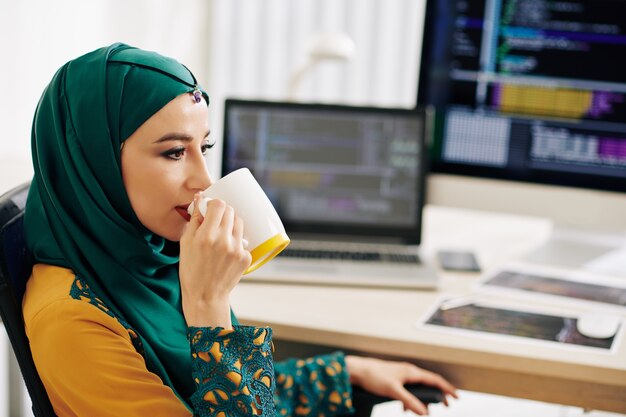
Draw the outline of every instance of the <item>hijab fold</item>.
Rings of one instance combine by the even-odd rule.
[[[92,52],[69,62],[59,69],[45,90],[36,109],[32,131],[32,150],[34,173],[25,211],[25,229],[27,244],[36,262],[55,265],[72,269],[114,313],[131,325],[138,332],[145,350],[146,365],[186,403],[195,388],[191,375],[191,361],[189,344],[186,337],[187,328],[182,311],[178,271],[178,245],[152,233],[141,224],[132,209],[123,183],[120,156],[120,145],[141,125],[175,97],[199,89],[194,75],[176,60],[118,43]],[[200,89],[208,105],[208,95]],[[164,250],[175,245],[175,250]]]

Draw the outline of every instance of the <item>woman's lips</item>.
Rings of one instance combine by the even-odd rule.
[[[174,209],[187,221],[188,221],[192,218],[191,217],[187,211],[188,204],[187,207],[183,206],[178,206]]]

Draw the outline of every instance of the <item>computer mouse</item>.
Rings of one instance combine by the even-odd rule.
[[[591,338],[604,339],[612,337],[616,334],[622,320],[618,317],[605,314],[588,313],[580,316],[577,321],[577,330],[583,335]]]

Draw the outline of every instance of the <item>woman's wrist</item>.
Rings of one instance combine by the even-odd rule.
[[[362,358],[352,355],[346,355],[344,359],[346,365],[346,369],[349,375],[349,380],[351,384],[359,386],[361,380],[360,375],[361,377],[361,364]]]
[[[187,325],[191,327],[221,327],[228,330],[232,328],[232,324],[230,310],[230,306],[228,301],[219,301],[207,302],[203,300],[199,300],[187,304],[183,299],[183,312]]]

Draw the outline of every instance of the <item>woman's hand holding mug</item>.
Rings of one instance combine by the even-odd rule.
[[[290,242],[283,225],[270,201],[248,169],[242,168],[231,173],[217,181],[212,186],[195,196],[194,201],[188,208],[191,219],[181,239],[180,260],[180,276],[183,301],[183,309],[188,325],[231,327],[229,303],[230,293],[242,276],[255,270],[270,260],[283,250]]]
[[[213,199],[207,203],[206,214],[204,218],[199,210],[194,210],[182,236],[180,243],[180,265],[179,273],[181,285],[183,312],[189,326],[232,328],[229,301],[231,292],[251,263],[252,258],[249,251],[245,250],[242,242],[244,229],[243,220],[235,214],[235,210],[220,199]],[[197,194],[194,199],[194,203],[197,208],[201,195]]]

